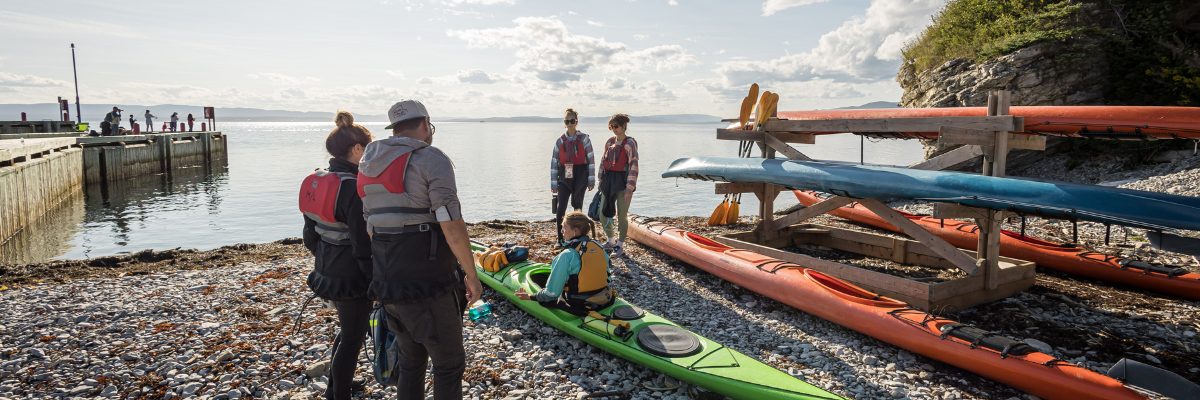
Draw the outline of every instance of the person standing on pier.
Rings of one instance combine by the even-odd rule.
[[[363,203],[357,191],[358,164],[366,147],[373,139],[369,130],[355,123],[350,112],[340,111],[335,118],[336,128],[326,137],[325,148],[332,157],[327,170],[319,170],[306,178],[301,188],[300,207],[304,215],[303,242],[316,259],[314,267],[306,282],[315,295],[334,303],[341,329],[334,341],[330,373],[330,383],[324,397],[330,400],[349,400],[351,396],[359,353],[367,335],[372,304],[368,294],[372,273],[371,241],[363,217]]]
[[[109,123],[110,129],[109,135],[120,135],[120,130],[119,126],[121,118],[120,111],[124,111],[114,106],[111,112],[106,115],[104,121]]]
[[[604,198],[600,221],[608,238],[606,246],[613,249],[611,255],[615,257],[623,254],[623,244],[627,237],[628,223],[628,209],[636,184],[638,173],[638,147],[635,139],[625,135],[630,118],[625,114],[614,114],[609,121],[609,128],[615,135],[606,142],[599,173],[599,186]],[[614,224],[618,231],[614,234]]]
[[[136,122],[136,120],[132,114],[129,117],[129,123],[131,128],[130,129],[132,130]]]
[[[153,124],[152,119],[157,117],[151,114],[150,110],[146,110],[145,112],[144,119],[147,128],[147,132],[153,132]]]
[[[403,100],[392,106],[388,112],[392,137],[369,143],[359,165],[358,190],[363,199],[368,232],[372,235],[373,270],[370,291],[372,299],[381,302],[388,315],[389,329],[396,334],[400,352],[397,398],[403,400],[425,400],[425,377],[429,358],[433,364],[433,398],[437,400],[461,399],[466,359],[462,336],[462,316],[467,306],[481,297],[482,287],[476,274],[466,225],[461,212],[452,162],[446,154],[431,145],[435,129],[423,104],[415,100]]]
[[[188,132],[192,132],[193,130],[193,125],[195,120],[193,115],[190,112],[187,116]]]
[[[177,112],[175,112],[171,115],[170,120],[170,128],[172,132],[176,132],[179,118]]]
[[[558,233],[558,243],[563,243],[562,228],[562,223],[568,201],[576,212],[582,210],[585,192],[593,189],[595,185],[595,168],[593,148],[589,136],[576,130],[579,121],[577,113],[569,107],[564,114],[564,123],[567,131],[556,142],[552,151],[551,180],[551,192],[557,194],[556,215],[556,221]]]

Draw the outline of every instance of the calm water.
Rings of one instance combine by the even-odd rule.
[[[78,193],[0,247],[0,264],[38,262],[53,259],[80,259],[155,249],[194,248],[205,250],[236,243],[260,243],[301,236],[302,218],[296,208],[298,183],[313,170],[328,165],[323,142],[333,123],[227,123],[220,123],[221,130],[230,138],[228,163],[182,169],[170,175],[158,175],[111,183],[105,188],[93,185]],[[439,123],[434,142],[454,160],[465,219],[472,222],[495,219],[544,220],[554,216],[550,214],[549,167],[550,150],[563,128],[557,123]],[[641,174],[630,212],[653,216],[708,216],[723,197],[713,194],[713,183],[659,178],[659,174],[675,159],[692,156],[735,156],[738,142],[715,140],[715,129],[725,126],[718,124],[631,124],[629,134],[639,140]],[[915,141],[888,140],[864,143],[866,161],[901,166],[921,160],[921,145]],[[861,138],[853,135],[833,135],[819,138],[817,144],[800,147],[809,156],[820,159],[858,162]],[[581,131],[592,134],[597,149],[611,134],[603,124],[582,124]],[[753,195],[746,195],[740,205],[744,215],[759,207]],[[776,202],[778,208],[795,203],[795,198],[782,193]],[[384,133],[382,123],[364,125],[378,136]]]

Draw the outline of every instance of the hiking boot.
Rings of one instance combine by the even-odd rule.
[[[620,244],[617,244],[612,247],[613,251],[610,253],[610,257],[618,257],[624,255],[623,248]]]

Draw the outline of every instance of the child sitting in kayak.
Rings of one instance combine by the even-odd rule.
[[[583,213],[576,211],[565,215],[561,230],[563,237],[569,238],[565,245],[566,249],[557,255],[551,265],[551,273],[546,285],[540,292],[531,295],[522,288],[515,293],[517,297],[523,300],[535,300],[545,307],[563,310],[576,315],[586,315],[588,311],[599,310],[611,304],[614,299],[612,291],[608,286],[610,279],[610,266],[608,257],[599,244],[587,235],[589,231],[595,235],[595,224]]]

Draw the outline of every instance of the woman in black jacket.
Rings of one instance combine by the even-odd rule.
[[[360,125],[354,124],[352,114],[341,110],[335,118],[336,127],[326,138],[326,149],[332,156],[327,170],[319,170],[304,180],[300,196],[301,209],[305,217],[303,236],[304,243],[315,257],[314,269],[308,277],[307,284],[317,296],[333,302],[336,308],[341,329],[335,341],[330,372],[330,383],[325,396],[329,400],[350,399],[359,352],[366,338],[372,302],[366,297],[372,274],[371,246],[356,182],[359,161],[367,144],[373,139],[369,131]]]

